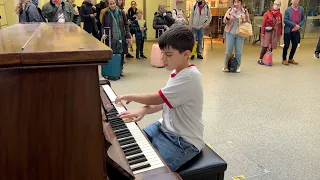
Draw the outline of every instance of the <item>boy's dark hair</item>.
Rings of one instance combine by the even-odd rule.
[[[162,34],[158,41],[160,49],[162,50],[171,46],[174,49],[179,51],[179,53],[181,53],[187,50],[188,50],[192,51],[194,44],[194,37],[192,31],[188,28],[182,25],[172,25],[169,30],[168,30]]]

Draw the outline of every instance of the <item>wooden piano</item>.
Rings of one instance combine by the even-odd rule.
[[[100,85],[98,77],[98,65],[107,63],[112,57],[112,50],[72,23],[36,23],[32,24],[17,24],[0,30],[0,180],[111,180],[134,179],[147,179],[160,180],[181,179],[178,175],[170,171],[146,138],[136,123],[124,123],[122,119],[117,118],[117,113],[124,111],[125,107],[113,103],[116,96],[108,84]]]

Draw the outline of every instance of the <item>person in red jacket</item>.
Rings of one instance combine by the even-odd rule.
[[[267,51],[268,47],[270,46],[272,52],[272,49],[276,49],[278,46],[279,40],[282,35],[283,31],[282,18],[282,14],[280,13],[281,1],[279,0],[275,0],[274,3],[273,7],[264,14],[261,29],[261,37],[262,35],[261,41],[262,51],[261,49],[260,57],[258,63],[262,65],[264,65],[262,61],[263,56],[264,56]]]

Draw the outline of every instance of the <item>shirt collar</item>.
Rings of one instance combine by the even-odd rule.
[[[174,78],[177,74],[178,73],[174,72],[171,74],[171,78]],[[190,64],[188,67],[188,68],[191,67],[196,66],[194,64]]]

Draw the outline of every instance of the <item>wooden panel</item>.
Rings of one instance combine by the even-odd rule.
[[[97,67],[93,66],[86,67],[71,67],[39,69],[21,69],[6,71],[0,71],[0,165],[1,172],[0,179],[49,180],[70,180],[74,179],[89,180],[102,180],[104,176],[104,160],[103,137],[101,120],[99,87]]]
[[[17,24],[0,30],[0,68],[3,66],[21,66],[20,54],[22,49],[21,48],[23,47],[36,31],[38,27],[39,28],[40,24],[33,24],[25,25],[21,24]]]
[[[28,44],[23,53],[22,65],[51,64],[79,63],[105,63],[112,58],[112,53],[111,49],[77,26],[73,23],[45,23],[42,27],[37,34]]]

